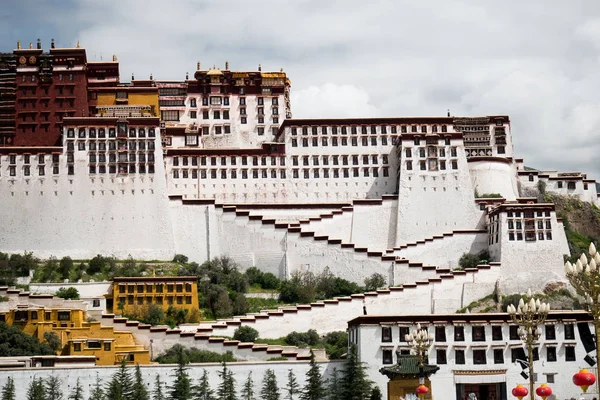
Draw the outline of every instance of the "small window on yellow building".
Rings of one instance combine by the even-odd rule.
[[[130,362],[134,362],[135,360],[134,354],[133,353],[129,353],[128,356],[128,361]]]
[[[52,319],[51,314],[51,312],[45,312],[45,319],[46,321],[50,321]]]
[[[146,296],[146,304],[152,304],[152,297],[148,296],[147,298]]]
[[[4,314],[0,314],[0,322],[5,322],[6,320],[6,315]]]
[[[151,285],[147,285],[146,288],[146,292],[148,293],[152,293],[153,289],[153,286]]]
[[[192,304],[192,297],[190,296],[186,296],[186,304]]]
[[[191,292],[192,290],[192,285],[190,284],[186,284],[185,287],[185,291],[187,292]]]
[[[174,302],[173,296],[168,296],[167,299],[168,304],[173,304]]]
[[[32,311],[31,314],[31,320],[37,320],[38,318],[38,312],[36,311]]]
[[[111,342],[104,342],[104,351],[111,351]]]
[[[138,293],[144,293],[145,286],[143,285],[138,285],[137,288]]]
[[[183,285],[179,284],[177,284],[176,286],[176,290],[179,294],[180,293],[183,291]]]
[[[173,285],[167,285],[167,292],[173,292]]]
[[[100,342],[98,341],[87,341],[87,348],[90,349],[101,349],[102,347]]]
[[[183,297],[181,296],[177,296],[177,304],[183,304]]]
[[[70,311],[59,311],[58,314],[58,320],[61,321],[69,321],[70,319]]]
[[[144,298],[143,297],[139,297],[138,299],[137,297],[137,304],[139,305],[143,305],[144,301]]]
[[[163,293],[163,286],[162,284],[158,284],[157,286],[156,284],[156,293]]]
[[[134,293],[134,291],[135,287],[133,285],[129,285],[128,288],[128,293]]]
[[[160,297],[156,297],[156,304],[163,304],[163,297],[159,296]]]
[[[134,297],[132,296],[128,296],[128,305],[133,305],[134,303]]]
[[[119,285],[119,293],[124,293],[126,292],[126,288],[125,285]]]
[[[81,343],[74,343],[73,346],[73,351],[76,352],[80,352],[81,350]]]

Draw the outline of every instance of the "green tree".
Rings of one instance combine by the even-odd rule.
[[[328,381],[328,400],[344,400],[343,386],[337,368],[333,368],[332,372],[331,377]]]
[[[320,368],[316,362],[314,353],[311,349],[310,354],[310,365],[309,369],[306,374],[306,383],[303,389],[300,399],[303,400],[320,400],[325,398],[326,391],[324,385],[323,379],[320,370]]]
[[[53,331],[48,331],[44,333],[44,341],[52,348],[54,352],[57,352],[62,349],[62,343],[58,335]]]
[[[241,392],[241,400],[255,400],[254,387],[254,383],[252,377],[252,372],[248,373],[248,377],[245,382]]]
[[[296,399],[296,396],[300,394],[300,387],[297,381],[297,379],[292,369],[288,369],[288,377],[286,386],[284,390],[286,392],[285,399],[288,400],[292,400]]]
[[[460,257],[459,261],[459,265],[461,269],[474,268],[478,265],[480,261],[480,257],[478,255],[469,253],[465,253]]]
[[[227,368],[226,364],[222,362],[223,369],[219,372],[220,382],[217,392],[218,398],[221,400],[237,400],[235,388],[235,380],[233,376],[233,372]]]
[[[45,400],[63,400],[63,394],[61,388],[61,382],[59,378],[53,375],[50,376],[45,379]]]
[[[39,378],[39,379],[34,378],[30,384],[27,391],[27,400],[46,400],[45,390],[44,383],[43,379]]]
[[[77,377],[76,384],[76,385],[71,393],[68,398],[70,400],[84,400],[83,393],[83,389],[80,383],[79,377],[78,379]]]
[[[201,377],[199,381],[198,385],[193,388],[194,395],[193,400],[215,400],[214,393],[210,386],[208,377],[208,373],[205,368]]]
[[[232,311],[234,315],[243,315],[249,312],[249,304],[247,299],[245,295],[241,293],[236,293],[235,298],[232,305]]]
[[[73,261],[70,257],[66,256],[61,259],[59,265],[58,273],[60,274],[62,280],[63,279],[68,279],[71,271],[72,270],[74,266]]]
[[[125,360],[123,360],[118,370],[113,375],[111,380],[108,384],[106,391],[106,396],[111,400],[123,400],[130,399],[131,394],[133,390],[133,384],[132,379],[129,373]]]
[[[367,379],[365,364],[358,359],[357,348],[354,343],[350,348],[344,372],[343,380],[344,394],[344,399],[353,400],[368,400],[371,394],[372,382]]]
[[[261,399],[268,400],[279,400],[280,396],[279,389],[277,385],[277,379],[275,374],[272,369],[267,369],[263,377],[262,386],[260,394],[261,394]]]
[[[87,271],[89,275],[93,275],[100,272],[104,269],[107,264],[107,260],[101,255],[99,254],[93,258],[89,261],[88,271]]]
[[[134,380],[132,388],[132,394],[130,398],[132,400],[149,400],[148,392],[144,384],[141,371],[139,364],[137,364],[135,368]]]
[[[192,387],[191,380],[187,372],[186,363],[183,351],[179,351],[178,355],[177,364],[177,368],[175,369],[173,385],[169,387],[169,400],[190,400],[192,393]]]
[[[382,400],[382,395],[381,391],[378,386],[376,386],[372,388],[371,395],[370,394],[369,400]]]
[[[90,394],[89,400],[104,400],[106,399],[104,393],[104,391],[102,387],[100,377],[99,379],[99,375],[97,372],[96,381],[96,382]]]
[[[187,264],[189,259],[188,258],[188,257],[182,254],[176,254],[173,259],[173,262],[183,264]]]
[[[372,291],[383,288],[387,285],[387,281],[385,277],[381,274],[377,273],[374,273],[369,277],[364,280],[365,285],[365,289],[368,291]]]
[[[159,374],[156,374],[154,389],[153,394],[153,400],[166,400],[166,399],[163,393],[163,384],[161,381]]]
[[[55,353],[51,347],[48,344],[39,342],[37,338],[29,335],[23,332],[15,326],[10,326],[0,321],[0,357],[22,356],[43,355],[54,355]]]
[[[234,331],[233,339],[238,340],[242,342],[255,342],[259,335],[259,332],[255,329],[249,326],[241,326]]]
[[[61,288],[56,292],[55,296],[65,299],[70,300],[76,300],[80,299],[80,295],[76,287],[70,287],[68,288]]]
[[[206,304],[215,318],[224,318],[229,317],[233,315],[233,306],[231,300],[227,291],[224,287],[218,284],[210,284],[206,290]]]
[[[6,383],[2,388],[1,396],[1,400],[15,400],[15,390],[14,379],[10,376],[9,376]]]
[[[196,363],[219,362],[217,363],[226,362],[232,362],[236,361],[231,352],[229,351],[223,354],[195,348],[188,348],[178,344],[176,344],[159,355],[156,359],[157,362],[163,364],[176,364],[178,361],[179,353],[183,352],[185,363]]]

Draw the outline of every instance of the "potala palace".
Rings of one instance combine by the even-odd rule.
[[[350,319],[352,329],[372,338],[360,348],[377,356],[362,356],[369,364],[370,378],[384,388],[388,379],[378,372],[382,360],[400,345],[381,344],[380,326],[392,323],[393,329],[416,321],[378,319],[375,315],[423,315],[418,321],[444,326],[458,323],[451,313],[495,291],[542,290],[549,282],[564,281],[563,254],[570,254],[562,220],[557,217],[554,204],[541,201],[543,192],[577,196],[580,200],[600,205],[596,182],[584,173],[532,170],[513,152],[511,119],[507,115],[367,118],[353,119],[293,119],[290,98],[291,83],[285,72],[239,71],[200,64],[180,82],[132,75],[130,83],[121,83],[118,61],[89,62],[84,48],[51,48],[46,52],[39,45],[0,54],[0,213],[0,251],[14,253],[29,251],[42,258],[69,256],[80,260],[103,254],[149,260],[169,260],[180,253],[199,263],[218,256],[229,256],[243,268],[254,266],[284,279],[299,270],[321,272],[327,267],[333,274],[360,283],[375,272],[387,277],[389,289],[210,323],[164,332],[105,313],[101,323],[134,332],[139,344],[165,348],[176,342],[205,345],[216,351],[237,348],[248,361],[261,361],[269,357],[246,346],[198,339],[216,333],[231,337],[235,328],[250,323],[266,338],[317,327],[320,333],[347,329]],[[461,254],[489,252],[489,262],[472,269],[456,270]],[[587,320],[583,314],[555,316],[561,333],[565,324]],[[509,334],[505,316],[480,323],[490,328],[495,323]],[[519,378],[520,369],[511,365],[504,381],[510,385]],[[443,393],[453,373],[446,367],[445,380],[432,390]],[[558,351],[560,355],[576,342],[567,341]],[[454,383],[475,383],[465,376]],[[465,326],[480,325],[472,316]],[[361,318],[365,307],[373,318]],[[577,347],[578,361],[586,353]],[[307,356],[299,349],[295,356]]]

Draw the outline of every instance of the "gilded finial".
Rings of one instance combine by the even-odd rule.
[[[29,48],[29,49],[33,49],[33,45],[30,41]]]
[[[116,62],[117,60],[117,56],[115,55],[114,54],[112,58],[113,62]]]
[[[76,48],[80,48],[80,41],[78,40],[76,47]]]
[[[227,60],[225,63],[225,70],[227,70],[228,72],[229,68],[229,63]]]
[[[21,47],[21,43],[19,39],[17,42],[17,49],[19,49],[20,51]]]
[[[201,65],[200,61],[199,60],[197,63],[197,69],[199,72]]]
[[[258,69],[259,72],[262,71],[262,67],[261,64],[259,64]]]
[[[154,267],[153,270],[152,276],[155,277],[156,277],[156,271]]]

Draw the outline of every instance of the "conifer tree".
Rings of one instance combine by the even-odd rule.
[[[127,368],[126,361],[123,359],[119,368],[112,377],[110,382],[109,382],[105,391],[105,394],[108,400],[127,400],[131,399],[131,395],[133,390],[133,384],[132,379]]]
[[[95,385],[90,394],[90,396],[89,400],[105,400],[106,398],[104,394],[104,390],[102,388],[100,379],[98,374],[97,372],[97,376]]]
[[[288,378],[285,390],[286,394],[285,399],[288,400],[295,400],[300,393],[300,387],[297,381],[297,379],[295,375],[292,370],[293,369],[289,369],[288,374]]]
[[[27,391],[27,400],[45,400],[45,394],[44,383],[41,378],[38,379],[34,378],[30,384]]]
[[[137,364],[135,368],[135,377],[134,382],[132,387],[132,391],[131,400],[149,400],[148,392],[144,384],[141,371],[139,364]]]
[[[175,371],[173,385],[169,387],[169,400],[190,400],[192,393],[192,387],[191,380],[187,372],[185,356],[182,348],[178,350],[177,357],[177,363],[178,365]]]
[[[329,379],[328,386],[328,400],[344,400],[343,393],[343,386],[337,368],[334,368],[332,372],[331,378]]]
[[[378,386],[374,386],[371,392],[370,399],[368,400],[382,400],[382,394]]]
[[[353,400],[368,400],[371,394],[372,382],[367,379],[366,368],[362,362],[358,359],[357,348],[354,343],[350,348],[343,377],[344,399]]]
[[[262,400],[279,400],[280,396],[279,389],[277,385],[277,379],[275,374],[272,369],[266,369],[265,373],[263,378],[261,392],[260,392]]]
[[[198,385],[194,387],[193,392],[194,390],[194,395],[193,400],[215,400],[214,393],[209,384],[208,376],[208,372],[204,369]]]
[[[222,362],[223,369],[219,374],[221,381],[218,388],[217,392],[219,400],[237,400],[235,388],[235,379],[233,376],[233,372],[227,368],[226,364]]]
[[[242,387],[241,398],[243,400],[255,400],[254,391],[254,383],[252,377],[252,372],[250,372],[247,379],[244,384],[243,389]]]
[[[79,377],[78,379],[77,377],[76,384],[76,385],[74,389],[69,396],[68,400],[84,400],[83,395],[83,389],[80,383]]]
[[[45,382],[45,400],[63,400],[63,394],[61,388],[61,382],[59,378],[53,375],[47,378]]]
[[[306,383],[303,389],[300,399],[303,400],[320,400],[325,398],[325,391],[323,379],[321,374],[320,369],[315,360],[314,352],[311,349],[310,354],[310,365],[309,369],[306,374]]]
[[[160,379],[160,377],[157,373],[155,380],[155,383],[153,395],[153,400],[166,400],[166,399],[163,393],[163,384]]]
[[[1,400],[15,400],[15,390],[14,379],[10,376],[9,376],[5,385],[3,386],[2,391]]]

